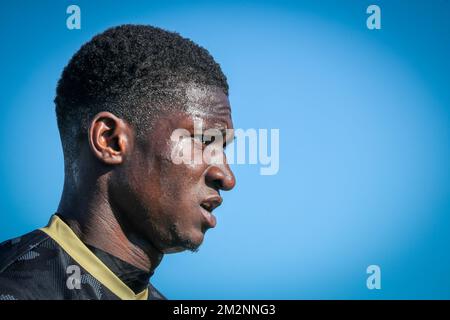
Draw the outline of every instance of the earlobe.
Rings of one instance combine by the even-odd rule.
[[[122,119],[109,112],[99,112],[94,118],[91,123],[89,130],[89,142],[90,148],[96,158],[108,165],[122,164],[125,154],[128,150],[129,144],[129,132],[128,124]]]

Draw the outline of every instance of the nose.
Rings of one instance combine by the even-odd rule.
[[[206,177],[205,177],[207,185],[217,190],[221,190],[228,191],[234,188],[236,182],[235,177],[233,173],[229,167],[227,163],[222,166],[213,166],[209,167],[206,173]]]

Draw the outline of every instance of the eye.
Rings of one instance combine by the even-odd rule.
[[[196,135],[192,134],[191,137],[192,138],[203,145],[203,146],[207,146],[214,142],[215,141],[215,137],[214,136]]]
[[[212,144],[215,140],[215,136],[207,136],[203,135],[202,137],[202,141],[203,145],[207,146],[208,145]]]

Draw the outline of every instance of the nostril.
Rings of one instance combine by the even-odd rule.
[[[217,167],[212,167],[210,168],[209,168],[206,174],[206,183],[211,187],[217,190],[219,189],[226,190],[230,190],[234,187],[235,183],[235,179],[233,174],[232,174],[230,170],[228,174],[227,174],[221,169]]]

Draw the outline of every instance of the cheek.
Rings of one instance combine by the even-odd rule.
[[[202,189],[202,179],[204,169],[200,166],[194,166],[182,164],[177,165],[167,161],[161,168],[159,181],[161,189],[161,202],[167,214],[173,215],[179,217],[188,216],[192,215],[192,210],[197,210]]]
[[[203,155],[204,162],[209,165],[222,165],[226,162],[225,159],[225,154],[222,145],[218,144],[211,144],[204,150]]]
[[[189,182],[196,182],[207,168],[207,164],[204,160],[204,152],[202,149],[202,144],[197,142],[190,137],[186,137],[176,141],[171,141],[167,146],[167,150],[164,154],[163,160],[167,169],[167,171],[171,173],[170,176],[179,176],[173,179],[180,180],[185,180]],[[169,174],[165,175],[169,177]]]
[[[195,166],[186,165],[182,164],[178,165],[171,163],[166,163],[166,165],[161,168],[159,183],[162,192],[162,196],[168,199],[169,202],[173,202],[178,201],[187,202],[187,200],[191,200],[197,197],[198,191],[200,190],[201,186],[202,169]]]
[[[164,217],[168,218],[171,216],[189,215],[188,212],[196,208],[202,189],[205,185],[203,176],[206,166],[202,163],[198,164],[192,163],[182,163],[177,164],[173,159],[173,155],[179,152],[189,150],[188,144],[194,145],[191,139],[186,139],[176,142],[171,141],[159,144],[158,148],[152,148],[153,152],[138,155],[133,161],[132,168],[130,168],[133,172],[133,184],[136,191],[141,194],[141,199],[153,214],[157,214],[160,218]]]
[[[181,166],[185,166],[195,171],[197,167],[201,166],[203,163],[202,150],[202,146],[190,137],[180,137],[180,138],[170,142],[169,147],[169,151],[166,153],[171,155],[167,160],[176,165]]]

